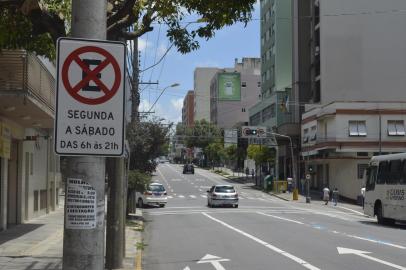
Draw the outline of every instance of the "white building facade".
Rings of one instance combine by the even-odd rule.
[[[302,138],[302,178],[311,165],[315,172],[311,184],[312,188],[319,190],[326,186],[333,188],[337,187],[341,196],[355,200],[360,194],[360,189],[363,185],[362,178],[364,168],[371,156],[386,153],[406,152],[406,143],[404,123],[406,119],[406,94],[406,37],[404,33],[406,22],[406,16],[398,16],[396,10],[406,10],[406,1],[352,0],[311,0],[311,62],[311,78],[312,104],[307,105],[302,116],[301,132]]]
[[[209,122],[210,120],[210,84],[212,79],[219,69],[210,67],[197,67],[194,72],[194,95],[195,93],[194,100],[194,121],[199,121],[204,119]]]

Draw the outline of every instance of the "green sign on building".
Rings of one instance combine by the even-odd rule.
[[[240,101],[241,99],[241,78],[239,73],[222,73],[218,75],[218,99],[221,100],[236,101]]]

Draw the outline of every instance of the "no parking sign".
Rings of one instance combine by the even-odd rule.
[[[55,138],[55,150],[58,155],[88,155],[111,156],[122,156],[124,148],[124,135],[125,91],[124,87],[125,67],[125,44],[121,42],[60,38],[57,45],[57,82],[56,105]]]

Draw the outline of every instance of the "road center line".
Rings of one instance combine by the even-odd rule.
[[[294,220],[281,217],[273,215],[268,214],[261,212],[255,212],[258,214],[266,216],[271,217],[282,220],[295,223],[297,224],[304,225],[304,223],[299,221]]]
[[[279,254],[284,256],[310,270],[321,270],[317,267],[312,265],[298,257],[294,255],[280,249],[254,236],[247,233],[228,224],[207,214],[208,213],[202,213],[202,214],[216,222],[234,231],[239,233],[256,242],[266,247]]]

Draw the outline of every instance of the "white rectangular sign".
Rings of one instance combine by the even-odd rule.
[[[87,183],[81,179],[67,178],[66,203],[66,212],[65,210],[66,218],[66,228],[71,229],[92,229],[96,227],[97,220],[96,216],[97,206],[97,194],[95,189]]]
[[[57,82],[56,105],[55,136],[55,150],[58,155],[87,155],[110,156],[123,156],[124,144],[125,82],[125,61],[126,47],[124,43],[118,42],[64,38],[59,38],[57,45]]]

